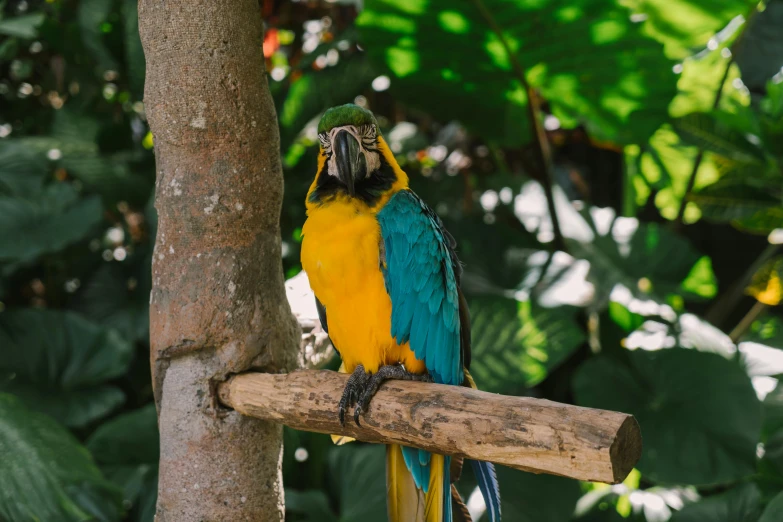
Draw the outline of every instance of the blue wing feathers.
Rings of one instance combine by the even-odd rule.
[[[416,195],[406,189],[394,195],[378,214],[387,262],[382,268],[387,290],[392,300],[392,336],[400,343],[409,342],[416,357],[423,361],[436,381],[447,384],[460,384],[463,376],[460,366],[459,309],[458,291],[449,246],[453,239],[444,233],[437,218]]]
[[[416,357],[424,362],[435,382],[454,385],[461,385],[463,378],[460,327],[458,277],[461,270],[451,250],[454,240],[443,228],[438,217],[410,190],[402,190],[393,196],[377,215],[381,230],[386,262],[381,266],[387,291],[392,301],[391,335],[400,343],[408,342]],[[429,452],[402,446],[403,457],[417,487],[426,493],[429,487],[431,456]],[[450,457],[445,460],[443,497],[444,520],[451,521],[451,495],[449,475]]]

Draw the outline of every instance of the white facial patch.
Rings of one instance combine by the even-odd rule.
[[[359,148],[358,153],[364,154],[367,167],[367,175],[380,168],[380,154],[375,148],[376,130],[374,125],[363,125],[358,128],[351,125],[333,128],[326,136],[320,135],[323,148],[329,154],[329,158],[327,162],[327,171],[330,176],[338,176],[338,168],[336,162],[336,157],[332,152],[332,146],[334,138],[338,132],[345,131],[353,136],[359,144]],[[352,163],[356,163],[357,158],[350,158]]]

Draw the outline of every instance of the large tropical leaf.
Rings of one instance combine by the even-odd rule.
[[[292,492],[292,490],[286,491],[286,510],[305,516],[304,520],[311,522],[329,521],[350,522],[362,522],[370,520],[384,520],[386,516],[385,453],[385,448],[380,445],[367,445],[351,444],[346,446],[333,447],[329,455],[329,481],[336,491],[336,501],[339,511],[339,516],[335,515],[329,507],[329,500],[319,491]]]
[[[0,141],[0,184],[0,196],[14,196],[29,199],[33,198],[41,192],[45,177],[49,170],[48,162],[43,154],[39,154],[25,147],[21,147],[12,140]]]
[[[525,107],[527,101],[520,74],[550,102],[554,113],[569,125],[584,122],[595,137],[622,142],[644,142],[665,117],[666,108],[675,92],[676,78],[672,71],[673,63],[664,57],[660,44],[642,34],[640,26],[631,21],[627,10],[608,0],[587,0],[575,5],[552,1],[514,0],[464,0],[456,3],[443,0],[368,0],[357,22],[370,57],[387,68],[392,76],[392,89],[404,101],[442,119],[457,119],[482,136],[503,145],[515,146],[529,138],[529,123]]]
[[[107,23],[114,3],[103,0],[82,0],[78,5],[78,14],[79,30],[83,44],[92,55],[93,60],[99,65],[101,72],[107,70],[117,70],[118,64],[108,47],[105,39],[106,37],[102,29],[102,24]]]
[[[69,432],[47,416],[27,409],[12,395],[0,393],[0,497],[0,519],[11,521],[39,520],[44,521],[70,521],[79,522],[87,520],[113,521],[119,519],[120,503],[119,491],[104,479],[87,452]]]
[[[783,520],[783,491],[773,498],[767,506],[758,522],[774,522]]]
[[[619,217],[612,209],[592,207],[578,213],[559,188],[555,186],[554,199],[561,229],[570,253],[575,259],[589,261],[588,281],[594,285],[593,301],[600,306],[605,306],[613,289],[618,283],[645,300],[654,297],[661,301],[669,293],[692,293],[696,290],[709,292],[708,288],[699,289],[703,285],[708,285],[713,281],[710,266],[702,262],[702,257],[686,239],[655,223],[641,223],[635,218]],[[542,204],[543,192],[538,182],[528,182],[523,186],[521,194],[515,198],[515,212],[528,230],[542,236],[551,236],[551,223],[546,206]]]
[[[757,98],[761,98],[765,87],[769,79],[783,68],[783,35],[780,30],[783,25],[783,0],[770,0],[765,3],[764,10],[753,15],[749,21],[748,26],[735,48],[735,59],[741,70],[743,81]]]
[[[568,519],[573,512],[580,495],[580,488],[577,481],[548,475],[537,475],[501,466],[497,466],[497,473],[501,494],[501,512],[504,520],[524,522],[559,522]]]
[[[131,88],[134,98],[140,100],[143,95],[143,91],[145,75],[145,59],[143,50],[139,35],[138,20],[138,0],[122,0],[121,11],[123,20],[125,60]]]
[[[151,280],[151,252],[141,252],[137,250],[122,263],[105,263],[83,282],[82,286],[73,303],[73,308],[89,319],[120,332],[125,338],[145,342],[149,340],[149,299]]]
[[[755,0],[621,0],[622,4],[629,6],[638,17],[644,20],[644,31],[664,44],[667,55],[672,58],[684,58],[693,54],[695,50],[705,47],[708,41],[723,29],[736,17],[746,15],[751,7],[756,4]]]
[[[585,363],[576,374],[573,384],[578,403],[582,405],[631,413],[639,420],[644,439],[644,451],[637,468],[649,479],[661,483],[716,484],[732,482],[753,473],[755,466],[755,452],[761,429],[761,408],[750,380],[741,366],[718,355],[691,350],[671,349],[654,352],[637,351],[628,353],[629,366],[607,357],[594,358]]]
[[[690,195],[688,199],[698,205],[705,219],[717,222],[730,222],[739,228],[762,233],[767,233],[777,228],[783,227],[783,211],[780,198],[783,177],[777,180],[769,179],[767,188],[764,183],[752,183],[764,180],[762,175],[754,178],[752,173],[746,174],[744,170],[735,175],[729,176]]]
[[[702,113],[693,113],[674,120],[673,126],[685,143],[714,153],[736,162],[748,164],[755,164],[763,168],[765,161],[764,153],[762,149],[747,139],[743,133],[721,121],[720,114]]]
[[[43,13],[32,13],[12,18],[0,19],[0,35],[28,39],[35,38],[38,34],[37,27],[43,23],[45,16]]]
[[[737,487],[724,493],[707,498],[686,507],[672,517],[671,522],[758,522],[761,511],[760,503],[761,497],[758,489],[752,482]]]
[[[154,404],[150,404],[145,407],[135,411],[121,415],[100,426],[88,439],[86,445],[108,479],[123,490],[123,503],[131,512],[134,519],[143,522],[151,520],[144,512],[150,504],[154,506],[157,495],[157,484],[159,441],[156,410]]]
[[[470,299],[473,362],[470,371],[481,389],[498,393],[515,394],[539,383],[555,368],[571,355],[584,341],[585,337],[574,318],[577,309],[565,306],[549,309],[503,297],[482,297]]]
[[[3,355],[0,359],[0,390],[9,391],[19,396],[27,406],[49,414],[68,426],[82,426],[105,415],[124,402],[122,390],[106,382],[121,375],[127,370],[132,354],[132,345],[112,330],[105,330],[73,313],[49,310],[23,309],[11,309],[0,314],[0,344],[3,348]]]
[[[71,244],[87,237],[102,220],[102,206],[99,197],[80,198],[76,190],[70,183],[55,183],[50,185],[34,200],[29,200],[7,196],[0,196],[0,263],[29,263],[41,255],[58,251]]]

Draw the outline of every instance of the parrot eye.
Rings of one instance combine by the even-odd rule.
[[[366,124],[368,125],[363,125],[358,128],[358,134],[360,137],[364,148],[372,150],[374,147],[377,136],[377,130],[375,124]]]
[[[320,133],[318,136],[322,148],[325,155],[330,156],[332,147],[331,146],[331,142],[330,137],[328,133]]]

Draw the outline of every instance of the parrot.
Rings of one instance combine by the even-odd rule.
[[[470,373],[470,323],[468,307],[460,287],[462,267],[456,253],[456,243],[436,213],[409,188],[409,178],[401,168],[383,137],[373,112],[357,105],[347,104],[328,109],[318,123],[319,152],[316,173],[306,196],[306,220],[302,228],[301,262],[315,296],[318,315],[342,361],[340,370],[350,375],[336,410],[343,427],[346,413],[353,406],[356,425],[382,383],[391,379],[476,387]],[[451,477],[461,473],[462,460],[392,443],[386,447],[387,514],[390,522],[449,522],[470,518]],[[500,494],[494,467],[490,462],[470,461],[492,522],[500,522]],[[334,435],[335,442],[353,440]]]

